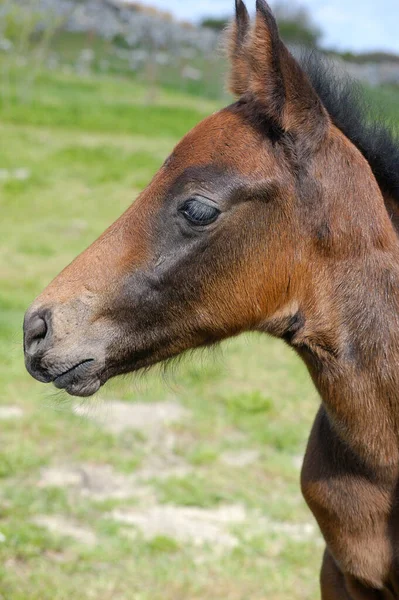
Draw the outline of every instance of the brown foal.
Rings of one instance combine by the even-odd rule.
[[[340,119],[340,108],[334,111],[323,98],[321,83],[296,62],[282,42],[273,16],[265,0],[259,0],[253,26],[242,0],[236,0],[236,19],[229,34],[229,51],[232,67],[230,86],[239,101],[204,120],[181,141],[145,190],[127,212],[55,279],[32,305],[25,317],[25,354],[28,371],[41,382],[51,382],[73,395],[90,396],[111,377],[147,367],[195,347],[206,346],[248,330],[262,331],[284,339],[304,360],[323,401],[310,437],[302,474],[302,488],[305,499],[318,522],[327,545],[321,576],[322,600],[399,599],[399,236],[399,172],[383,168],[383,159],[349,135]],[[385,131],[386,143],[399,152]]]

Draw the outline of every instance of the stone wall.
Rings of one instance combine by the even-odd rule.
[[[62,22],[65,29],[72,32],[92,32],[108,40],[119,40],[124,47],[118,51],[126,57],[133,68],[141,60],[145,60],[144,54],[150,50],[160,64],[165,64],[173,58],[181,57],[188,61],[198,55],[204,58],[210,57],[214,58],[220,47],[220,36],[215,31],[180,23],[172,19],[166,19],[164,15],[148,14],[115,0],[37,0],[29,3],[29,7],[34,6],[45,15],[54,14]],[[359,64],[346,62],[338,58],[333,58],[338,68],[348,73],[353,77],[374,86],[389,84],[399,85],[399,62],[389,61],[384,62]],[[193,68],[188,75],[193,78],[202,76],[197,69]],[[0,52],[3,46],[7,47],[7,40],[2,39],[0,27]],[[15,0],[18,4],[27,10],[27,0]]]

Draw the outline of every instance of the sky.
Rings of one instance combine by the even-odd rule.
[[[399,0],[292,0],[293,3],[299,1],[301,5],[306,6],[315,22],[322,28],[324,35],[322,42],[325,47],[341,50],[349,50],[357,52],[378,50],[399,53]],[[234,0],[141,0],[141,4],[148,4],[171,12],[181,19],[195,21],[204,16],[219,16],[232,15],[234,10]],[[247,0],[247,5],[250,10],[254,5],[256,0]]]

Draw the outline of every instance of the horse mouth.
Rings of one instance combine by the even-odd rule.
[[[55,376],[52,380],[52,382],[57,389],[64,390],[70,395],[84,397],[90,396],[97,392],[101,385],[100,374],[95,366],[96,361],[93,359],[85,359]]]

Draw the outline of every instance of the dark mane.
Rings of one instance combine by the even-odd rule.
[[[338,73],[336,68],[330,61],[315,53],[308,53],[301,58],[300,62],[336,126],[348,137],[361,152],[369,163],[379,185],[383,193],[390,195],[399,205],[399,138],[386,118],[366,96],[361,85],[349,77]]]

